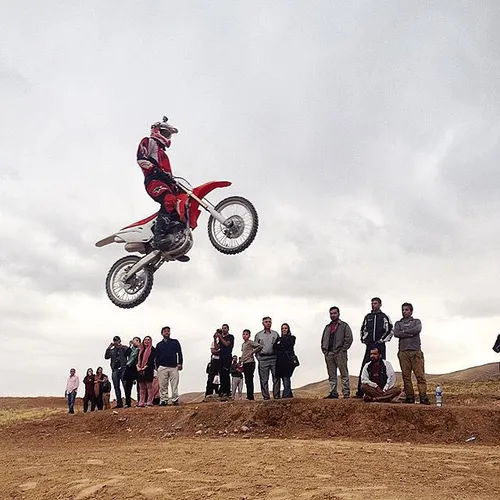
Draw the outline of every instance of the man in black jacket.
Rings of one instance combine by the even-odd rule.
[[[105,355],[105,359],[110,359],[110,365],[112,372],[112,379],[116,397],[116,404],[115,408],[122,408],[123,406],[120,383],[124,384],[124,377],[126,366],[128,348],[121,344],[121,340],[119,336],[114,336],[113,341],[106,350]]]
[[[500,333],[497,337],[496,341],[493,347],[493,349],[496,353],[500,353]]]
[[[216,337],[218,341],[220,361],[219,369],[220,381],[220,395],[222,399],[227,399],[231,397],[231,390],[230,371],[232,360],[232,350],[234,346],[234,336],[229,333],[229,324],[223,324],[221,328],[217,330]]]
[[[167,406],[169,397],[168,388],[169,383],[171,384],[172,394],[172,404],[175,406],[179,405],[179,396],[178,392],[179,374],[183,367],[183,356],[181,346],[179,341],[170,337],[170,326],[164,326],[161,331],[163,338],[156,346],[156,358],[155,360],[158,373],[158,377],[160,392],[160,406]]]
[[[376,346],[380,354],[381,359],[386,359],[386,347],[385,343],[390,341],[393,335],[392,331],[393,326],[388,316],[380,310],[382,302],[378,296],[371,299],[372,311],[365,316],[361,329],[361,342],[366,345],[365,354],[361,366],[356,397],[361,398],[364,396],[361,386],[361,375],[365,364],[370,362],[370,351],[372,347]]]
[[[496,341],[493,347],[493,349],[496,353],[500,353],[500,333],[497,337]],[[499,364],[499,371],[500,369],[500,362]]]

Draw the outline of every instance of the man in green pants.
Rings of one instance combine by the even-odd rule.
[[[425,375],[424,356],[421,350],[421,344],[420,333],[422,328],[421,321],[413,317],[413,307],[411,303],[406,302],[402,304],[402,319],[396,322],[394,329],[394,336],[399,339],[399,348],[398,357],[400,364],[406,397],[405,403],[415,403],[415,398],[413,384],[411,379],[412,371],[416,375],[420,404],[429,405],[430,403],[427,394],[427,387]]]

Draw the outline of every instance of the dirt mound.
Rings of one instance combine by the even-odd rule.
[[[357,400],[318,400],[297,398],[292,400],[257,402],[238,402],[190,404],[178,407],[135,408],[73,415],[57,415],[42,421],[21,422],[10,427],[8,435],[2,438],[18,440],[27,435],[33,440],[45,440],[55,436],[59,440],[74,440],[77,436],[101,440],[117,432],[128,432],[137,437],[164,439],[179,436],[206,437],[222,437],[240,435],[245,437],[308,438],[350,438],[374,441],[399,441],[417,443],[463,443],[468,436],[475,435],[479,444],[500,445],[500,408],[446,406],[442,407],[396,404],[367,404]]]

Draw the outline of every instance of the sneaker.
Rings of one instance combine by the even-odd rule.
[[[159,406],[167,406],[168,404],[168,402],[166,401],[160,401]]]
[[[338,394],[330,393],[328,395],[323,398],[324,399],[337,399],[339,398]]]
[[[415,399],[410,397],[411,398],[406,397],[408,398],[405,398],[403,402],[409,404],[413,404],[415,403]]]
[[[349,399],[350,398],[350,394],[344,394],[343,397],[345,399]]]
[[[420,404],[426,405],[430,405],[431,404],[429,398],[425,396],[426,397],[421,397],[420,400]]]

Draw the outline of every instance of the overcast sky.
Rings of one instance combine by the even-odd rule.
[[[292,381],[295,387],[327,377],[319,344],[330,306],[337,305],[356,336],[348,357],[351,374],[357,374],[364,349],[359,340],[359,328],[374,295],[383,297],[383,309],[394,320],[399,319],[401,302],[411,301],[423,325],[422,339],[428,372],[440,373],[498,360],[491,348],[499,331],[500,175],[500,4],[496,1],[255,1],[74,1],[3,1],[0,7],[0,333],[3,343],[0,395],[63,395],[67,372],[73,365],[82,376],[88,366],[110,368],[102,355],[116,333],[124,340],[147,334],[160,341],[160,327],[169,324],[185,350],[181,392],[203,390],[212,332],[222,323],[229,323],[239,349],[242,329],[260,330],[262,315],[272,316],[276,330],[286,320],[292,327],[301,364]],[[134,159],[138,142],[165,113],[179,130],[169,153],[174,172],[197,184],[214,179],[231,180],[232,187],[211,194],[213,203],[229,195],[243,195],[254,202],[262,222],[254,244],[240,256],[224,256],[211,247],[206,232],[207,214],[202,214],[189,264],[168,263],[156,274],[154,289],[146,302],[131,311],[117,308],[105,297],[104,280],[110,266],[126,253],[119,244],[97,249],[93,243],[120,228],[153,213],[158,207],[144,192],[142,174]],[[398,368],[396,339],[388,347],[388,358]]]

